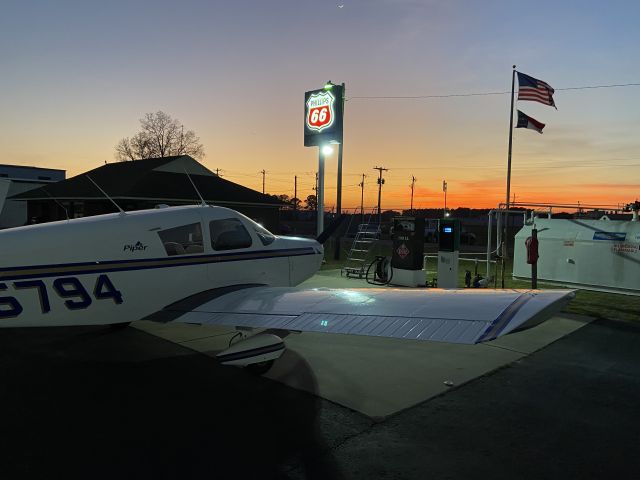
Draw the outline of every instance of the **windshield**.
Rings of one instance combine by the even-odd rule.
[[[264,246],[270,245],[274,241],[276,237],[264,227],[258,223],[252,220],[250,220],[253,228],[255,232],[261,241]]]

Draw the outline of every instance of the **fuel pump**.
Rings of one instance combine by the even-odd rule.
[[[395,217],[393,220],[393,230],[392,235],[393,249],[391,263],[393,271],[392,284],[402,286],[412,287],[425,286],[426,280],[426,273],[423,268],[424,246],[424,227],[425,223],[424,218],[408,217]]]
[[[443,288],[458,288],[458,270],[459,256],[460,234],[460,221],[456,219],[442,219],[439,221],[438,240],[439,244],[438,257],[438,287]]]

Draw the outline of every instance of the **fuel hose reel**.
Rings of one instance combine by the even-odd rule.
[[[373,285],[386,285],[390,283],[393,277],[393,268],[391,264],[391,260],[389,257],[381,256],[376,256],[375,258],[368,267],[366,273],[366,282]]]

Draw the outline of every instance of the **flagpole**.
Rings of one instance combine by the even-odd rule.
[[[506,195],[506,212],[504,218],[503,227],[502,250],[502,270],[501,287],[504,288],[504,279],[505,261],[507,257],[507,226],[508,212],[510,205],[510,194],[511,172],[512,148],[513,120],[514,100],[516,65],[513,65],[510,110],[509,138],[508,147],[508,159],[507,172]]]

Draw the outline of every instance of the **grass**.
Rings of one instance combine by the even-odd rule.
[[[566,312],[611,320],[631,322],[640,322],[640,296],[636,296],[585,290],[578,290],[575,299],[565,308]],[[512,264],[510,260],[505,266],[505,288],[513,288],[524,289],[531,288],[530,281],[517,280],[512,278]],[[332,248],[327,248],[325,256],[326,262],[322,265],[323,270],[342,268],[345,262],[344,258],[340,260],[334,260],[334,252]],[[473,263],[461,263],[459,270],[459,286],[464,287],[465,270],[470,270],[474,273]],[[379,248],[371,255],[390,255],[389,249]],[[432,263],[428,267],[427,276],[428,280],[435,277],[434,267]],[[538,288],[567,288],[539,282]],[[478,269],[480,274],[484,276],[485,272],[484,264],[480,264]],[[497,287],[501,286],[499,269]],[[347,252],[343,249],[341,257],[345,257]],[[479,255],[478,259],[483,259],[483,255]]]

